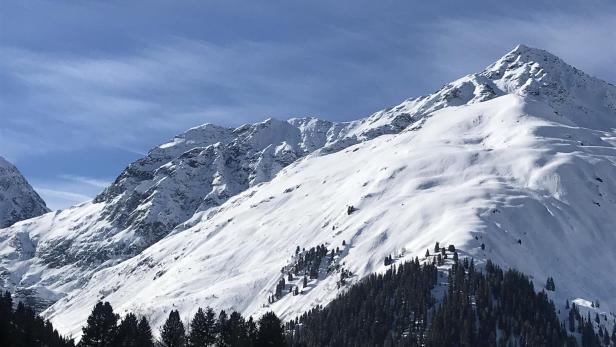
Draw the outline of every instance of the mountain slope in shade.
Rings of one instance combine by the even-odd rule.
[[[33,290],[57,302],[44,312],[60,330],[76,335],[96,300],[108,300],[120,311],[135,311],[149,316],[157,327],[172,308],[191,315],[198,305],[238,310],[249,316],[272,309],[287,319],[317,304],[325,304],[337,295],[340,273],[322,274],[318,280],[311,280],[303,295],[287,295],[271,305],[267,300],[281,276],[281,268],[292,264],[296,246],[308,248],[323,244],[341,248],[340,265],[354,274],[351,281],[384,268],[383,259],[392,253],[403,260],[422,255],[437,242],[456,245],[462,256],[474,256],[479,262],[489,258],[504,266],[512,266],[533,276],[537,289],[542,287],[548,276],[555,278],[557,290],[550,294],[559,306],[567,299],[583,303],[600,300],[602,311],[615,310],[616,283],[613,278],[616,214],[616,162],[616,87],[587,75],[545,51],[519,46],[483,71],[454,81],[430,96],[413,99],[354,123],[332,123],[315,119],[272,120],[246,127],[251,135],[274,123],[290,131],[271,131],[281,137],[241,136],[246,130],[218,128],[209,125],[196,128],[153,151],[141,161],[132,165],[94,202],[22,222],[0,232],[1,265],[9,286]],[[146,224],[167,221],[176,227],[157,234]],[[280,158],[292,153],[296,157],[282,165],[268,165]],[[237,157],[222,154],[206,155],[235,148]],[[274,142],[273,157],[263,153]],[[184,205],[196,188],[194,202]],[[347,214],[349,204],[358,210]],[[196,129],[195,138],[188,134]]]
[[[0,228],[5,228],[19,221],[41,215],[50,211],[46,206],[45,203],[29,184],[16,167],[0,156]]]

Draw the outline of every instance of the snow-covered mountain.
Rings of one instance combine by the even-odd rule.
[[[16,167],[0,156],[0,228],[5,228],[19,221],[39,216],[50,211],[41,198],[34,190]]]
[[[355,122],[335,123],[313,118],[292,119],[286,122],[273,120],[232,129],[206,125],[192,129],[151,151],[146,157],[130,165],[107,190],[91,202],[62,211],[27,220],[0,231],[0,275],[6,286],[55,303],[44,312],[60,330],[76,335],[96,300],[109,300],[117,310],[147,314],[157,327],[172,307],[187,315],[205,304],[255,315],[271,308],[287,319],[317,304],[325,304],[339,293],[337,272],[311,280],[303,296],[288,295],[271,305],[267,299],[281,276],[281,268],[292,265],[296,247],[340,247],[343,253],[338,265],[354,274],[353,279],[384,269],[383,258],[392,253],[402,260],[422,255],[436,243],[455,244],[461,254],[514,267],[531,275],[539,288],[549,275],[556,280],[557,291],[551,294],[556,303],[601,301],[601,310],[615,310],[616,231],[616,87],[573,68],[548,52],[520,45],[483,71],[450,83],[429,96],[412,99]]]
[[[0,242],[9,245],[20,243],[31,245],[26,252],[19,248],[0,248],[0,253],[8,254],[0,265],[0,279],[6,287],[35,298],[35,305],[43,307],[84,284],[94,272],[120,262],[136,255],[165,236],[200,211],[207,211],[248,188],[270,180],[284,167],[309,154],[326,155],[382,135],[399,133],[414,121],[437,109],[470,101],[454,92],[458,86],[445,86],[442,90],[427,97],[408,100],[394,108],[380,111],[357,121],[337,123],[315,118],[295,118],[285,121],[269,119],[261,123],[249,124],[233,129],[207,124],[192,129],[153,149],[143,158],[129,165],[105,191],[90,202],[31,221],[0,233]]]

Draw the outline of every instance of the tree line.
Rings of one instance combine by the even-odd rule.
[[[597,315],[592,320],[589,314],[586,319],[580,315],[575,305],[567,306],[570,311],[569,323],[559,321],[555,307],[544,291],[536,292],[532,282],[526,275],[511,269],[504,271],[489,260],[482,271],[476,269],[473,260],[460,260],[454,247],[446,250],[453,251],[451,268],[447,272],[446,289],[439,284],[436,264],[445,259],[442,248],[438,247],[433,263],[420,264],[418,259],[398,265],[392,264],[385,273],[370,275],[324,307],[319,306],[286,323],[288,345],[293,346],[459,346],[497,347],[520,346],[570,346],[597,347],[616,346],[616,323],[610,332],[600,322],[601,318]],[[550,277],[549,290],[554,290],[554,279]]]
[[[15,346],[24,347],[38,346],[61,347],[74,347],[75,345],[73,340],[62,336],[55,330],[50,322],[37,315],[33,309],[20,302],[15,306],[10,292],[6,291],[0,295],[0,346],[11,347]]]
[[[445,274],[437,268],[438,256],[443,260],[450,257],[440,248],[434,251],[433,262],[420,263],[418,259],[396,265],[390,258],[388,271],[370,275],[350,287],[325,307],[318,306],[284,324],[273,312],[268,312],[255,321],[252,317],[246,318],[234,311],[229,314],[223,310],[216,314],[212,308],[199,308],[185,326],[177,310],[170,311],[165,323],[159,330],[159,339],[154,339],[148,319],[129,313],[121,318],[108,302],[97,302],[85,323],[81,340],[77,346],[90,347],[182,347],[219,346],[273,347],[346,346],[424,346],[428,347],[451,346],[506,347],[511,346],[616,347],[616,324],[608,331],[605,317],[582,315],[576,305],[567,303],[568,319],[559,322],[555,307],[544,291],[536,292],[531,280],[524,274],[512,269],[506,271],[489,261],[480,269],[476,269],[474,261],[467,258],[461,260],[453,247],[446,249],[451,255],[450,269]],[[6,292],[0,298],[0,346],[47,346],[54,347],[75,346],[73,340],[60,335],[49,322],[44,320],[22,303],[14,305],[10,293]],[[555,290],[554,279],[550,277],[546,286],[548,290]]]
[[[146,317],[139,319],[132,313],[127,314],[118,324],[119,316],[113,312],[111,305],[107,302],[97,303],[83,328],[83,334],[78,346],[83,347],[151,347],[155,346],[170,347],[195,347],[212,346],[245,347],[285,346],[285,338],[282,323],[278,317],[272,312],[265,313],[256,323],[251,316],[247,320],[238,312],[226,313],[223,309],[217,316],[212,308],[199,308],[186,327],[181,319],[179,311],[171,310],[164,324],[160,330],[160,338],[155,341]]]

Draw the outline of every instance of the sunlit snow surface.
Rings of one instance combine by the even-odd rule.
[[[313,145],[307,155],[282,169],[271,181],[252,184],[215,207],[201,208],[171,232],[131,258],[104,254],[99,262],[88,259],[88,249],[105,250],[105,244],[133,243],[135,226],[120,230],[107,228],[109,221],[101,217],[109,202],[90,203],[23,222],[0,232],[1,266],[13,285],[36,288],[41,296],[59,300],[43,313],[63,332],[78,336],[81,326],[97,300],[109,300],[118,312],[132,311],[149,317],[154,327],[161,326],[170,309],[179,309],[185,318],[202,306],[237,310],[249,316],[272,310],[289,319],[317,304],[325,304],[339,294],[337,273],[310,282],[303,295],[288,295],[271,305],[267,299],[281,275],[280,268],[289,264],[297,246],[308,248],[324,243],[331,249],[346,241],[341,263],[354,273],[353,282],[372,272],[384,270],[383,258],[392,253],[398,262],[424,255],[438,240],[442,245],[455,244],[462,256],[474,256],[479,262],[489,259],[531,275],[538,290],[550,275],[555,281],[557,291],[549,295],[560,308],[568,300],[601,302],[600,312],[616,311],[616,229],[616,88],[570,67],[546,52],[520,46],[480,73],[461,78],[428,97],[410,100],[349,127],[363,135],[408,113],[409,126],[399,133],[360,137],[338,137],[345,144],[328,151],[325,140]],[[76,246],[85,253],[71,252],[71,259],[64,259],[62,249]],[[184,141],[175,139],[159,148],[171,148]],[[309,120],[290,120],[289,125],[300,126]],[[50,242],[58,238],[66,240],[66,245]],[[348,216],[347,205],[358,208]]]

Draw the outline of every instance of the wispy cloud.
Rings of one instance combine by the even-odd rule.
[[[540,12],[520,18],[494,17],[466,19],[456,18],[446,18],[434,24],[432,35],[426,40],[427,50],[433,58],[432,63],[436,67],[433,71],[436,75],[455,74],[462,75],[477,71],[493,61],[518,44],[524,44],[548,50],[584,71],[614,83],[616,79],[616,72],[613,68],[616,64],[616,41],[613,36],[616,29],[616,6],[611,6],[613,11],[606,10],[589,13],[563,13],[558,11]]]
[[[73,206],[92,199],[92,197],[85,195],[69,191],[60,190],[41,187],[35,186],[34,188],[43,199],[46,203],[48,208],[55,210]]]
[[[35,179],[31,182],[35,189],[44,200],[49,208],[53,210],[75,205],[92,199],[106,187],[110,184],[109,180],[91,177],[78,176],[67,174],[54,177],[49,177],[41,179]]]
[[[81,176],[70,175],[66,174],[67,175],[61,175],[60,178],[66,180],[75,182],[89,185],[98,188],[105,188],[111,183],[109,182],[111,181],[94,178]]]
[[[145,46],[136,52],[116,54],[77,56],[71,54],[41,53],[15,47],[5,47],[0,52],[0,72],[6,76],[8,94],[0,97],[0,103],[13,113],[0,129],[31,140],[39,146],[30,146],[27,151],[45,151],[49,148],[66,149],[77,147],[111,146],[137,148],[158,143],[184,129],[207,122],[236,125],[272,116],[280,118],[324,112],[336,119],[362,116],[359,105],[386,93],[388,89],[376,90],[374,94],[346,105],[334,96],[344,94],[355,94],[357,88],[370,88],[357,80],[372,81],[385,71],[390,74],[397,66],[402,72],[409,63],[394,56],[379,56],[368,50],[345,51],[340,48],[351,43],[358,48],[367,39],[351,31],[332,29],[332,36],[315,38],[301,43],[239,41],[226,44],[216,44],[205,41],[176,38],[164,42]],[[0,140],[0,144],[17,153],[4,153],[8,157],[21,155],[25,149],[8,145],[9,140]]]

